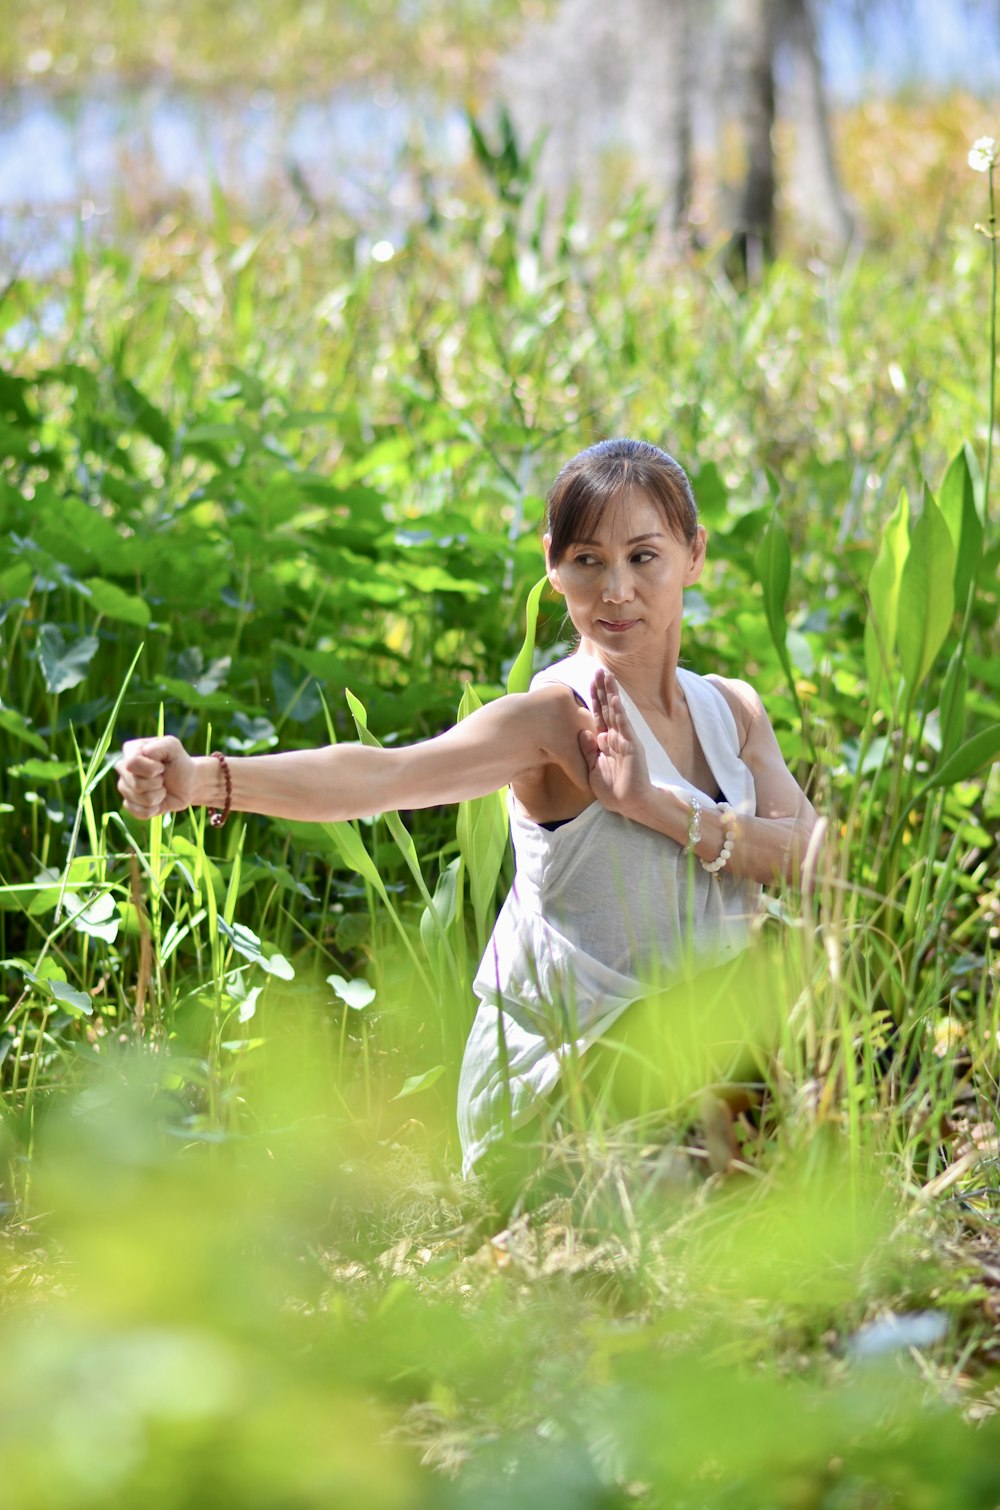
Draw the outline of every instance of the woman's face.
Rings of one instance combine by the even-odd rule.
[[[679,644],[683,589],[699,579],[705,559],[705,531],[700,525],[693,544],[676,537],[658,507],[645,494],[637,493],[604,511],[590,539],[573,541],[557,564],[548,559],[549,537],[545,541],[549,580],[566,599],[567,610],[576,629],[593,650],[619,658],[659,654],[675,640]]]

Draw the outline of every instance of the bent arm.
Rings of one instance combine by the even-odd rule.
[[[788,769],[759,696],[747,683],[713,679],[730,703],[743,736],[741,757],[754,776],[757,816],[736,816],[733,848],[726,870],[730,874],[769,886],[781,880],[797,883],[805,882],[804,867],[819,820],[811,804]],[[683,847],[687,842],[691,805],[686,795],[678,789],[655,787],[650,783],[642,760],[640,773],[629,778],[623,751],[635,740],[613,679],[604,673],[603,715],[597,736],[584,735],[581,743],[590,763],[592,788],[604,805],[671,838]],[[698,858],[710,863],[720,855],[727,834],[720,808],[706,804],[702,810],[701,835],[694,852]],[[613,770],[610,777],[601,777],[602,757]],[[595,682],[595,697],[601,689]]]
[[[330,821],[369,816],[379,811],[427,807],[479,797],[548,764],[583,767],[576,740],[579,724],[568,688],[552,688],[500,698],[435,738],[409,746],[389,749],[352,744],[229,759],[233,810],[301,821]],[[219,762],[214,757],[190,757],[176,738],[128,741],[118,764],[119,786],[126,808],[139,818],[150,818],[196,805],[222,807],[225,785]]]

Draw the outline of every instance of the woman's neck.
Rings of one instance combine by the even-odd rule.
[[[616,654],[586,638],[582,638],[580,647],[584,654],[598,661],[613,673],[620,684],[638,707],[671,716],[685,700],[678,679],[679,641],[663,648],[662,654],[653,659],[647,653],[631,656],[626,652]]]

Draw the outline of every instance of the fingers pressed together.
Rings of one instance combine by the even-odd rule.
[[[163,811],[167,796],[164,773],[165,765],[164,760],[154,758],[145,753],[145,741],[133,740],[124,743],[122,755],[115,768],[118,774],[117,786],[127,810],[139,818],[151,818]]]

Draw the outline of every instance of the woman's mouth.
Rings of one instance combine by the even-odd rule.
[[[627,620],[598,620],[601,627],[613,633],[621,633],[634,627],[639,620],[629,619]]]

